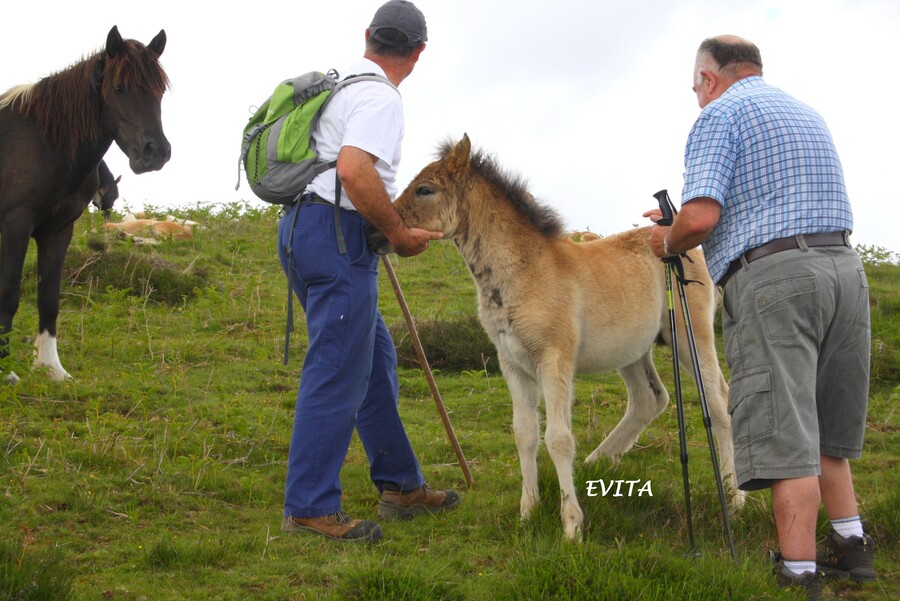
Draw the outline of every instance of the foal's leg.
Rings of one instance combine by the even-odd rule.
[[[0,232],[0,358],[6,358],[9,354],[10,337],[13,319],[19,305],[24,260],[26,255],[30,238],[30,231],[12,233],[6,226]],[[10,372],[4,379],[7,383],[16,383],[19,379],[15,372]]]
[[[647,425],[664,410],[668,402],[668,394],[659,377],[653,363],[651,351],[649,351],[637,361],[618,370],[626,385],[628,393],[628,402],[625,414],[619,423],[600,445],[586,458],[585,463],[591,463],[604,456],[614,459],[628,451],[636,441]]]
[[[571,540],[581,540],[583,513],[578,502],[573,477],[573,464],[575,453],[575,440],[572,433],[571,416],[572,394],[572,383],[574,375],[574,352],[567,356],[563,350],[547,350],[543,354],[540,365],[540,378],[546,405],[546,425],[545,440],[548,452],[555,465],[561,492],[561,517],[566,537]]]
[[[540,499],[536,458],[540,435],[540,422],[538,412],[538,405],[540,398],[540,390],[534,377],[499,355],[499,363],[511,395],[513,410],[513,427],[522,477],[522,493],[520,503],[520,515],[522,519],[527,518]]]
[[[66,253],[73,234],[74,222],[55,234],[36,237],[38,252],[38,271],[39,279],[38,288],[39,334],[36,340],[36,356],[34,367],[47,367],[50,371],[51,378],[58,381],[72,378],[62,366],[58,356],[56,338],[62,268]]]

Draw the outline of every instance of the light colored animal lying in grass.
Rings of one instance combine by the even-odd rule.
[[[122,222],[116,223],[107,223],[103,225],[104,230],[118,232],[127,237],[133,237],[136,243],[143,244],[156,244],[163,239],[188,240],[193,238],[192,228],[199,224],[193,221],[177,219],[170,215],[164,220],[149,219],[143,216],[137,216],[129,214],[124,217]]]

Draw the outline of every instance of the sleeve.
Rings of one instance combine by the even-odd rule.
[[[385,89],[372,94],[363,94],[348,115],[342,140],[342,146],[351,146],[362,149],[390,165],[395,161],[404,131],[404,123],[402,105],[399,95],[393,90],[382,84],[375,84]]]
[[[682,203],[687,202],[696,198],[707,197],[714,199],[724,206],[727,193],[734,177],[738,152],[735,146],[736,135],[728,120],[721,115],[709,114],[702,114],[695,123],[689,135],[685,151],[685,164],[684,185],[682,193]]]

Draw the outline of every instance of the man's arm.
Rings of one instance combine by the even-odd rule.
[[[721,215],[721,205],[714,199],[707,197],[701,197],[685,202],[676,217],[671,227],[661,226],[655,226],[651,233],[650,243],[651,249],[657,257],[662,257],[682,253],[701,244],[706,239],[716,226]],[[655,223],[661,216],[658,208],[643,214]],[[669,252],[666,254],[666,246]]]
[[[376,157],[358,148],[351,146],[343,146],[340,151],[337,162],[337,172],[342,184],[360,214],[385,236],[399,256],[412,256],[423,252],[427,247],[430,240],[442,238],[442,233],[407,227],[400,217],[393,205],[375,168]]]

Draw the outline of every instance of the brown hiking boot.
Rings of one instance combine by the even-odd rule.
[[[874,540],[866,534],[862,537],[857,536],[843,537],[833,530],[826,540],[823,547],[817,551],[817,565],[827,577],[843,579],[849,578],[857,582],[866,582],[875,581],[877,577],[874,568]]]
[[[426,485],[402,494],[399,490],[392,490],[390,485],[384,485],[377,515],[386,520],[408,519],[423,513],[437,513],[451,510],[459,504],[460,498],[456,492],[450,490],[444,491],[433,491]]]
[[[806,590],[806,597],[807,601],[817,601],[821,600],[822,582],[823,573],[818,570],[814,572],[805,572],[799,575],[795,574],[783,566],[783,559],[780,553],[771,553],[770,557],[774,565],[775,578],[777,586],[781,588],[793,587]]]
[[[330,539],[345,542],[377,542],[382,536],[382,530],[377,523],[367,520],[351,519],[345,512],[341,511],[320,517],[302,518],[291,516],[284,516],[281,531],[290,533],[301,532],[309,532],[323,536]]]

